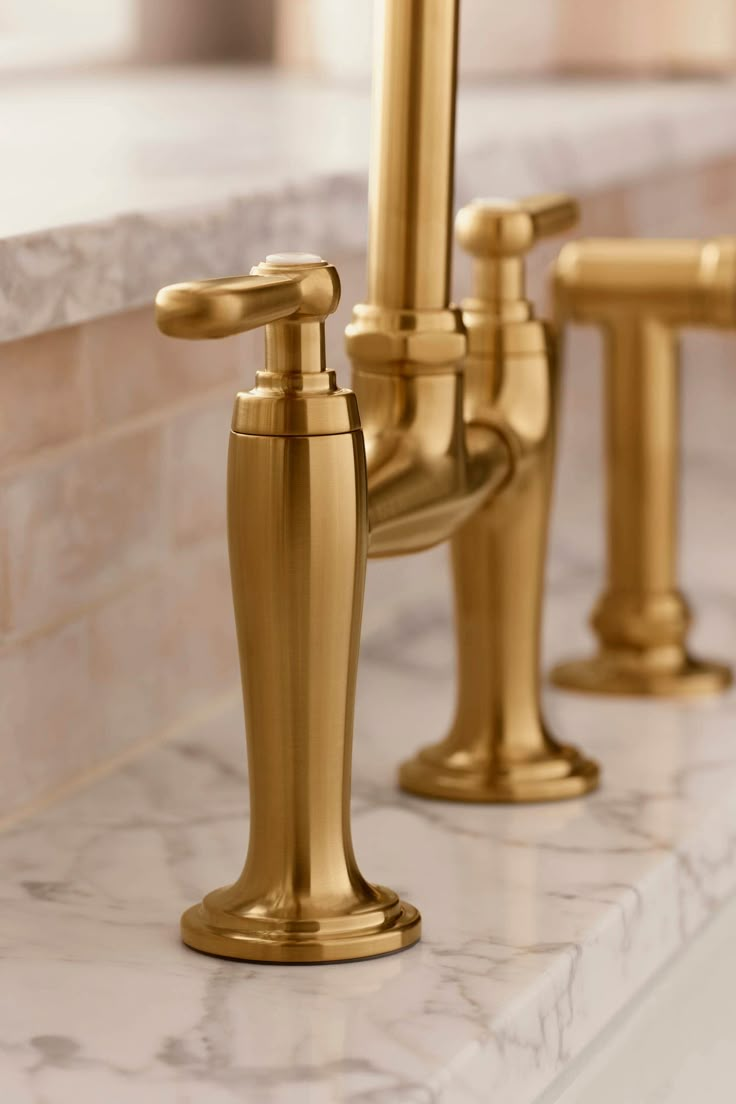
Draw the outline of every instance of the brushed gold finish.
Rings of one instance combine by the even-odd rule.
[[[577,207],[565,196],[544,196],[518,203],[504,200],[477,201],[460,211],[456,223],[458,240],[474,257],[474,296],[461,304],[469,345],[465,371],[464,421],[496,427],[502,432],[514,462],[505,487],[457,531],[452,541],[458,659],[458,698],[455,720],[446,739],[424,749],[401,767],[400,780],[404,789],[424,796],[481,802],[539,801],[579,796],[598,784],[598,766],[571,747],[559,745],[550,734],[541,715],[539,663],[541,607],[549,509],[553,471],[558,390],[555,338],[548,325],[535,319],[524,291],[524,255],[540,236],[565,231],[577,221]]]
[[[356,393],[339,387],[324,361],[324,320],[337,306],[340,285],[334,269],[313,254],[274,254],[247,276],[163,288],[156,301],[162,331],[183,338],[215,338],[266,325],[266,364],[253,389],[235,400],[228,470],[228,524],[231,572],[245,706],[251,799],[250,841],[244,870],[235,884],[209,894],[181,919],[184,942],[207,953],[266,962],[327,962],[372,956],[405,948],[420,938],[420,914],[391,891],[365,882],[357,867],[350,838],[349,803],[353,711],[366,557],[410,553],[453,538],[459,637],[460,693],[457,722],[448,740],[402,766],[401,784],[416,793],[478,801],[533,801],[572,797],[596,786],[599,769],[575,750],[554,742],[540,716],[538,684],[539,619],[554,445],[557,381],[553,337],[524,296],[523,255],[538,237],[572,226],[577,208],[565,196],[476,204],[459,217],[458,233],[476,258],[476,293],[459,311],[450,303],[450,274],[458,0],[383,0],[380,9],[373,140],[367,302],[356,307],[346,335]]]
[[[335,269],[321,261],[299,260],[258,265],[251,278],[199,283],[162,291],[158,298],[159,325],[187,337],[238,332],[267,320],[265,371],[258,373],[255,389],[236,398],[228,464],[228,526],[231,573],[245,707],[251,805],[250,839],[244,870],[234,884],[212,892],[182,916],[182,938],[190,947],[211,954],[260,962],[313,963],[351,960],[394,952],[414,944],[420,937],[420,914],[389,889],[368,883],[357,868],[350,833],[350,788],[353,715],[368,536],[367,485],[364,445],[352,393],[338,389],[324,359],[324,317],[338,306],[339,282]]]
[[[476,297],[460,312],[450,305],[450,275],[458,0],[385,0],[380,6],[371,172],[367,302],[356,307],[346,336],[366,444],[371,557],[413,552],[453,537],[459,605],[469,614],[459,616],[460,703],[456,730],[440,746],[423,751],[400,769],[401,786],[426,796],[488,801],[543,800],[577,795],[596,786],[598,768],[573,750],[557,746],[541,724],[538,699],[539,610],[554,441],[555,379],[550,338],[523,295],[523,255],[539,236],[568,228],[576,220],[576,206],[565,197],[539,197],[522,204],[506,201],[477,205],[458,216],[459,239],[476,254]]]
[[[677,582],[677,515],[679,447],[679,328],[687,326],[736,327],[736,238],[706,240],[588,240],[570,244],[560,253],[555,276],[556,307],[560,321],[593,324],[603,328],[606,354],[607,510],[607,583],[590,620],[600,643],[599,652],[590,658],[563,663],[551,672],[552,682],[564,688],[599,693],[679,697],[716,693],[731,684],[731,672],[724,664],[693,658],[685,646],[691,613]]]
[[[284,275],[277,274],[269,279],[255,275],[186,283],[164,287],[158,294],[155,301],[157,326],[167,336],[196,340],[225,337],[263,325],[289,315],[298,309],[301,297],[298,284]]]
[[[389,310],[446,310],[449,300],[457,61],[458,0],[385,0],[378,4],[375,64],[369,210],[368,274],[368,302]]]

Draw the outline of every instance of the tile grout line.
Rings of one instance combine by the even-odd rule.
[[[159,426],[164,426],[167,421],[191,410],[199,408],[231,395],[233,401],[239,389],[237,382],[226,385],[222,384],[204,390],[184,399],[179,399],[150,411],[91,432],[85,430],[73,439],[58,445],[45,446],[33,454],[8,463],[0,472],[0,488],[14,479],[36,469],[65,461],[108,441],[114,441]]]
[[[163,543],[156,558],[151,564],[137,570],[123,581],[97,597],[81,604],[72,611],[23,633],[10,631],[0,636],[0,658],[18,648],[43,638],[81,620],[112,602],[132,592],[143,583],[159,574],[173,555],[180,553],[185,555],[195,548],[199,550],[210,551],[223,546],[223,536],[212,534],[204,539],[188,544],[173,544]]]
[[[209,720],[225,712],[240,699],[241,692],[238,686],[209,700],[207,704],[189,711],[186,717],[167,724],[154,733],[135,742],[120,752],[58,784],[10,813],[0,817],[0,834],[11,830],[23,822],[48,810],[80,790],[85,789],[141,758],[148,752],[204,724]]]

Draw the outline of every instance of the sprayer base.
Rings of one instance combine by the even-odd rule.
[[[732,681],[732,672],[727,666],[719,663],[694,659],[683,650],[676,661],[665,666],[649,663],[645,652],[633,662],[631,654],[604,650],[599,655],[586,659],[564,663],[555,667],[550,674],[550,682],[563,689],[588,693],[633,696],[683,698],[718,694],[728,688]]]

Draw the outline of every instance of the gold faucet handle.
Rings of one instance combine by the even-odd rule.
[[[476,199],[459,211],[456,220],[456,233],[459,244],[474,257],[473,296],[462,303],[463,311],[480,312],[488,322],[514,323],[533,319],[533,308],[525,298],[524,255],[542,238],[562,233],[575,225],[579,216],[578,204],[565,194],[536,196],[517,201],[500,198]]]
[[[265,325],[265,365],[256,374],[255,388],[237,394],[232,425],[235,433],[270,436],[315,436],[346,432],[361,428],[356,399],[352,392],[338,387],[335,373],[326,369],[324,319],[336,310],[340,297],[340,283],[336,268],[314,254],[302,253],[274,253],[244,276],[183,283],[164,287],[156,297],[156,319],[159,329],[168,336],[189,339],[223,338]]]
[[[168,336],[196,340],[225,337],[283,320],[299,322],[320,322],[337,308],[340,296],[340,284],[335,268],[314,253],[282,253],[270,255],[248,275],[168,285],[159,291],[155,299],[156,321],[159,329]]]
[[[456,221],[456,234],[460,245],[475,258],[485,260],[520,257],[531,249],[539,239],[565,232],[578,222],[579,208],[576,201],[564,194],[552,194],[536,196],[517,201],[500,198],[476,199],[459,211]]]

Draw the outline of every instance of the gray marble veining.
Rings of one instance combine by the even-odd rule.
[[[357,853],[366,875],[392,884],[424,910],[423,943],[406,954],[359,964],[303,968],[251,966],[197,956],[178,943],[177,913],[205,890],[232,879],[243,858],[246,839],[246,785],[239,702],[234,699],[197,734],[170,743],[0,838],[2,972],[0,1094],[13,1103],[107,1100],[112,1104],[366,1102],[531,1102],[662,964],[682,947],[736,886],[736,695],[713,703],[685,705],[596,701],[549,691],[546,702],[553,726],[606,763],[605,787],[593,798],[550,806],[489,808],[420,801],[396,792],[396,761],[445,725],[452,707],[452,648],[442,566],[434,553],[419,561],[426,594],[398,603],[394,624],[367,634],[362,658],[355,756],[354,830]],[[702,634],[717,653],[734,655],[736,643],[733,609],[715,589],[701,601]],[[548,637],[566,648],[581,644],[583,631],[562,569],[549,604]],[[579,597],[595,582],[589,566],[582,574],[570,560]]]

